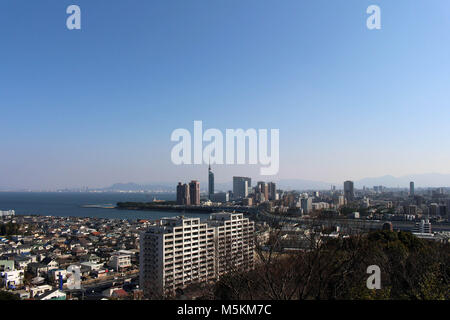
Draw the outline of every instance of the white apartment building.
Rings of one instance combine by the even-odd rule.
[[[0,209],[0,217],[10,217],[15,216],[15,212],[14,210],[2,211]]]
[[[0,272],[0,285],[1,287],[10,288],[14,288],[19,286],[23,284],[24,274],[24,270],[9,270],[4,272]]]
[[[108,265],[116,271],[120,271],[125,268],[131,267],[131,255],[127,253],[121,252],[123,251],[119,251],[113,253],[110,258]]]
[[[206,222],[201,222],[199,218],[188,218],[180,217],[163,219],[156,225],[152,226],[140,235],[140,287],[144,292],[145,296],[157,298],[167,294],[173,294],[177,288],[184,288],[191,284],[212,281],[218,279],[222,274],[233,271],[248,271],[254,268],[254,235],[255,229],[254,222],[244,217],[242,213],[213,213]]]
[[[427,219],[423,220],[420,221],[422,222],[416,222],[415,226],[413,229],[413,233],[424,234],[431,234],[432,232],[431,224],[429,220]]]
[[[230,272],[244,272],[254,269],[255,227],[254,222],[244,217],[242,213],[227,213],[224,212],[220,213],[212,213],[208,222],[209,226],[214,227],[215,232],[216,260],[216,275],[218,278],[225,273]]]
[[[325,209],[329,209],[330,208],[330,204],[325,202],[314,202],[316,203],[312,203],[312,209],[313,211],[317,211]]]
[[[173,294],[177,288],[183,288],[192,283],[206,282],[215,279],[214,228],[209,227],[206,223],[201,223],[199,218],[191,218],[178,217],[174,218],[164,218],[156,225],[152,226],[140,235],[140,287],[144,292],[144,296],[157,298],[167,294]]]

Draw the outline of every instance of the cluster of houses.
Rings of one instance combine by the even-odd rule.
[[[139,232],[147,226],[147,221],[132,221],[86,218],[31,216],[14,216],[11,221],[21,227],[18,235],[0,236],[0,290],[7,290],[23,299],[66,299],[68,281],[73,274],[67,271],[70,266],[76,266],[80,273],[81,283],[94,283],[110,277],[127,273],[138,272],[139,250]]]

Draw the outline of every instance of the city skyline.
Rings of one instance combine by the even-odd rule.
[[[1,129],[0,188],[41,190],[83,187],[100,188],[120,182],[146,183],[184,181],[186,177],[205,181],[205,166],[176,166],[170,160],[171,132],[178,128],[192,128],[193,121],[202,120],[205,127],[224,131],[228,128],[280,129],[280,171],[275,177],[260,177],[258,165],[213,165],[216,183],[230,181],[232,176],[250,176],[256,181],[299,179],[336,184],[349,179],[353,181],[390,174],[397,177],[435,172],[448,174],[450,128],[447,124],[450,113],[450,70],[448,32],[450,23],[446,15],[450,6],[448,2],[377,1],[382,13],[382,29],[369,31],[366,26],[367,8],[373,1],[348,0],[344,3],[283,1],[184,2],[145,1],[108,3],[78,0],[82,16],[81,30],[68,30],[66,8],[73,3],[65,0],[57,3],[16,1],[0,3],[0,32],[5,50],[1,50],[2,71],[0,75],[2,122]]]
[[[215,175],[216,171],[208,169],[208,176],[199,178],[186,175],[177,180],[169,181],[160,181],[139,183],[130,181],[128,182],[116,182],[110,185],[94,186],[81,185],[73,186],[64,186],[57,188],[9,188],[0,185],[0,192],[5,191],[47,191],[70,190],[111,190],[132,191],[166,189],[176,190],[175,186],[178,182],[195,180],[199,182],[201,191],[209,193],[210,177],[209,173]],[[410,189],[410,182],[413,181],[416,188],[450,188],[450,174],[429,173],[431,174],[413,175],[409,175],[398,177],[388,175],[377,177],[367,177],[362,179],[350,180],[354,182],[356,189],[369,188],[376,186],[380,186],[397,189]],[[314,180],[296,179],[275,179],[265,176],[260,176],[257,178],[248,174],[253,181],[262,181],[267,183],[274,182],[284,189],[291,190],[329,190],[332,186],[343,191],[343,185],[348,179],[342,181],[330,182]],[[213,178],[213,190],[221,192],[228,191],[233,189],[233,178],[237,175],[232,175],[222,180],[218,181]]]

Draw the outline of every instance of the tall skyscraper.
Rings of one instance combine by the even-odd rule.
[[[189,185],[179,182],[177,186],[177,204],[180,205],[189,205],[191,204],[190,200],[190,196]]]
[[[344,196],[347,201],[353,201],[354,199],[354,185],[353,181],[345,181],[344,184]]]
[[[414,182],[410,182],[410,190],[409,195],[412,197],[414,197],[415,193],[414,195],[415,192],[414,187]]]
[[[214,174],[211,169],[211,167],[209,164],[208,175],[208,195],[210,200],[211,196],[212,195],[213,195],[215,191],[214,190]]]
[[[189,186],[190,200],[190,204],[193,205],[200,205],[200,184],[198,181],[194,180],[190,182]]]
[[[310,197],[306,198],[301,198],[301,207],[303,211],[303,214],[309,214],[312,210],[312,198],[308,198]]]
[[[248,195],[248,191],[251,187],[251,178],[245,177],[233,177],[233,195],[234,199],[239,199],[246,198]]]
[[[269,199],[269,193],[268,184],[266,183],[264,183],[262,193],[263,191],[264,195],[265,201],[268,201]]]
[[[264,182],[258,182],[256,188],[256,193],[260,195],[261,202],[262,201],[268,201],[269,199],[269,197],[268,184],[267,184]]]
[[[273,182],[269,182],[268,185],[269,200],[276,200],[276,184]]]

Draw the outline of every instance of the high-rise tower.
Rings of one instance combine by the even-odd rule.
[[[209,163],[208,176],[208,195],[210,199],[212,197],[210,196],[214,194],[214,174],[211,169],[211,165]]]
[[[247,197],[248,195],[248,191],[251,187],[251,178],[245,177],[233,177],[233,198],[236,199],[242,199]]]
[[[180,181],[177,187],[177,204],[180,205],[190,205],[190,194],[189,185],[187,184],[182,184]]]
[[[200,205],[200,184],[198,181],[194,180],[189,183],[190,200],[190,204],[193,205]]]
[[[353,181],[345,181],[344,184],[344,195],[345,199],[349,202],[354,200],[354,185]]]

